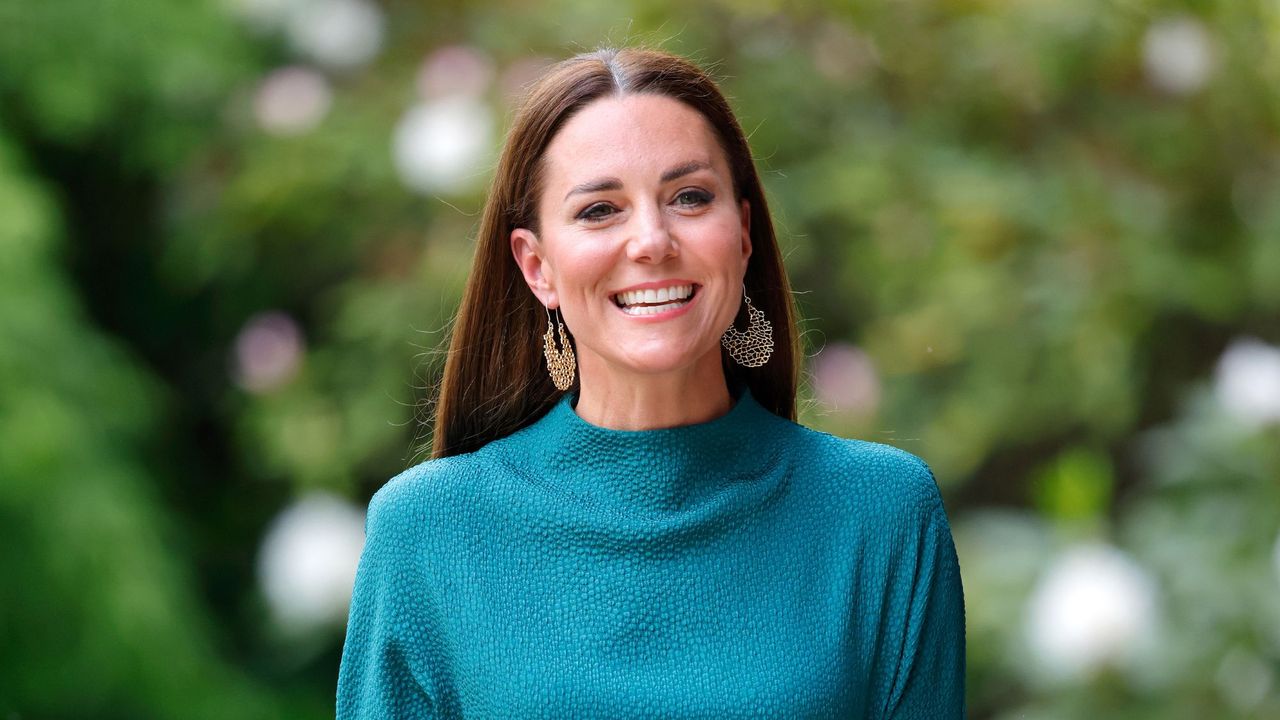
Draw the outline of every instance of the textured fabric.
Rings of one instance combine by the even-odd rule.
[[[706,423],[651,431],[619,431],[592,426],[577,416],[571,394],[531,426],[469,454],[424,462],[397,476],[375,495],[368,510],[366,545],[357,574],[337,692],[338,718],[956,718],[964,716],[964,609],[959,568],[944,508],[932,473],[919,458],[893,447],[816,432],[771,414],[742,388],[730,413]]]

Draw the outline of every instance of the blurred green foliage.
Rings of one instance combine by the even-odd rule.
[[[423,195],[400,180],[394,139],[403,115],[423,99],[422,62],[441,49],[462,47],[490,64],[471,89],[501,127],[520,85],[544,63],[601,44],[653,43],[711,64],[752,138],[803,314],[808,352],[847,342],[867,352],[881,399],[873,407],[837,408],[805,384],[804,423],[900,446],[929,460],[944,488],[959,544],[969,610],[971,711],[975,717],[1280,717],[1280,459],[1277,423],[1242,424],[1220,408],[1210,384],[1222,351],[1237,337],[1280,338],[1280,6],[1266,0],[1114,0],[672,3],[665,0],[444,3],[382,2],[382,43],[370,63],[324,64],[272,14],[320,12],[322,0],[12,2],[0,4],[0,520],[7,531],[0,558],[9,575],[0,597],[0,714],[17,717],[323,717],[330,714],[342,627],[323,628],[306,641],[276,633],[253,576],[266,524],[296,495],[322,489],[363,502],[387,478],[418,459],[427,437],[414,412],[439,371],[444,334],[460,293],[498,136],[455,184]],[[1085,541],[1118,546],[1149,573],[1159,594],[1158,651],[1066,680],[1036,676],[1023,622],[1027,599],[1058,553]],[[299,361],[285,380],[262,390],[237,377],[237,341],[267,311],[290,317],[302,334]],[[309,68],[328,98],[304,128],[262,120],[268,74],[288,65]]]

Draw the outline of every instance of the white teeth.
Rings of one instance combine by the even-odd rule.
[[[650,304],[687,299],[692,295],[693,285],[683,285],[681,286],[672,286],[655,290],[653,289],[630,291],[617,294],[619,304],[626,306],[642,303]]]
[[[641,305],[624,307],[623,310],[626,314],[635,316],[656,314],[675,309],[687,304],[687,301],[677,301],[659,305]]]

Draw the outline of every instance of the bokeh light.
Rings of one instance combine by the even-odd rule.
[[[269,312],[253,316],[246,323],[236,338],[234,355],[236,380],[244,388],[252,392],[263,393],[272,391],[283,386],[293,378],[299,367],[304,349],[301,331],[296,322],[286,314],[279,312]]]
[[[323,493],[313,493],[303,497],[282,511],[272,522],[263,541],[258,560],[259,582],[276,622],[287,632],[302,633],[345,620],[357,567],[364,540],[364,510],[338,497]]]
[[[1152,642],[1157,623],[1157,589],[1150,574],[1119,549],[1099,545],[1072,547],[1054,560],[1030,596],[1027,617],[1027,638],[1043,669],[1054,679],[1075,679],[1099,672],[1104,666],[1132,661],[1140,644]]]
[[[482,102],[466,95],[453,95],[417,104],[404,113],[396,125],[392,147],[396,168],[402,181],[410,188],[423,194],[456,193],[475,185],[483,175],[481,161],[489,151],[494,122],[490,108]]]
[[[324,65],[336,68],[350,68],[362,65],[373,59],[381,49],[385,32],[384,27],[385,22],[380,7],[369,0],[309,0],[289,15],[285,25],[285,33],[292,47],[302,55]]]
[[[298,66],[277,69],[264,78],[257,91],[255,101],[255,117],[264,131],[279,135],[293,135],[307,132],[321,122],[329,110],[332,102],[330,86],[324,75],[312,69]]]
[[[1255,426],[1271,423],[1280,423],[1280,347],[1273,346],[1253,338],[1235,339],[1220,358],[1215,373],[1215,392],[1220,403],[1230,415],[1246,425]]]
[[[1143,40],[1143,55],[1148,79],[1156,88],[1175,95],[1190,95],[1202,89],[1209,80],[1213,70],[1214,58],[1212,40],[1203,23],[1189,16],[1176,16],[1159,19],[1148,28]]]
[[[873,415],[879,406],[881,387],[872,359],[862,349],[843,343],[833,343],[823,348],[813,360],[813,385],[816,398],[838,412],[866,416]]]

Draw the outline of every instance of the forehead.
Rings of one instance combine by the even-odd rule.
[[[724,154],[709,123],[700,112],[681,102],[666,96],[653,94],[601,97],[581,109],[559,130],[546,150],[547,178],[549,184],[576,182],[576,178],[604,175],[620,177],[630,173],[662,172],[675,163],[699,160],[709,163],[718,171],[728,170]]]

